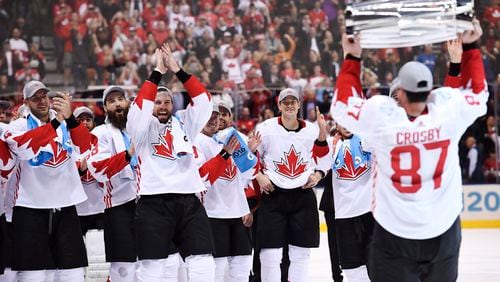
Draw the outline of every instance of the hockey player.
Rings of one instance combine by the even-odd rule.
[[[338,79],[335,97],[331,110],[333,118],[357,135],[372,148],[376,159],[373,175],[373,187],[374,195],[372,211],[376,222],[369,257],[369,273],[372,281],[456,281],[461,237],[459,214],[462,208],[461,179],[457,148],[460,137],[469,125],[478,117],[485,113],[488,94],[484,82],[485,77],[480,53],[475,42],[483,32],[476,19],[473,23],[474,30],[465,32],[462,38],[463,46],[461,85],[467,89],[440,88],[432,90],[433,82],[432,75],[426,66],[416,62],[408,62],[399,71],[400,90],[397,95],[400,106],[391,97],[377,96],[365,101],[356,95],[361,92],[361,83],[359,79],[361,48],[357,36],[351,42],[344,34],[342,43],[346,57]]]
[[[104,234],[106,261],[111,263],[109,273],[112,281],[136,281],[136,262],[137,258],[136,245],[136,235],[134,227],[134,221],[136,205],[137,181],[138,176],[135,170],[138,164],[132,140],[126,127],[127,115],[130,105],[124,89],[118,86],[109,86],[104,90],[102,99],[106,116],[105,124],[96,127],[92,132],[98,139],[97,145],[93,147],[87,165],[93,177],[99,182],[104,184],[104,192],[103,201],[105,206],[104,215]]]
[[[53,100],[54,111],[49,109],[50,102],[45,85],[38,81],[29,81],[23,89],[24,100],[29,109],[29,113],[26,118],[17,119],[9,125],[4,135],[10,149],[18,157],[18,183],[13,211],[13,270],[18,270],[18,281],[45,281],[50,273],[61,281],[84,281],[84,268],[88,263],[75,205],[86,200],[75,163],[78,155],[90,149],[92,137],[86,128],[77,122],[72,113],[68,94],[59,93]]]
[[[213,104],[210,95],[196,78],[186,73],[179,67],[167,45],[163,45],[161,50],[156,50],[157,63],[156,68],[141,88],[130,110],[127,124],[127,128],[136,145],[139,158],[138,182],[140,187],[136,215],[136,228],[137,234],[140,281],[163,281],[167,259],[171,251],[171,243],[173,242],[186,262],[190,281],[213,281],[215,267],[213,257],[213,240],[207,215],[196,194],[206,189],[199,175],[192,142],[210,118]],[[186,109],[171,115],[166,123],[161,123],[152,114],[157,91],[157,86],[163,74],[172,71],[183,84],[191,98],[192,102]]]
[[[215,245],[215,251],[214,255],[216,264],[215,275],[215,281],[225,281],[224,277],[228,265],[228,281],[248,281],[252,260],[252,250],[250,236],[250,231],[246,225],[251,215],[244,190],[255,175],[258,168],[258,162],[251,168],[242,172],[232,155],[235,150],[241,154],[238,149],[244,146],[238,142],[246,142],[241,134],[237,132],[232,128],[228,128],[217,134],[220,121],[220,109],[229,110],[223,106],[215,105],[211,118],[195,140],[195,145],[199,153],[199,161],[203,164],[200,168],[200,174],[209,190],[201,193],[201,198],[211,224]],[[258,144],[258,140],[252,139],[248,142],[250,151],[255,150]],[[235,135],[229,138],[230,132],[238,134],[239,138]],[[224,144],[229,137],[228,143]]]
[[[81,157],[77,164],[80,174],[80,178],[85,192],[87,196],[87,200],[77,205],[76,206],[77,212],[79,216],[82,232],[84,237],[88,230],[93,229],[103,230],[104,224],[104,211],[105,207],[104,202],[104,191],[102,184],[98,183],[87,168],[87,162],[90,152],[87,154]],[[90,132],[95,128],[94,113],[88,108],[83,106],[75,109],[73,113],[76,119],[86,127]]]
[[[264,168],[256,177],[263,194],[259,211],[259,219],[257,229],[257,242],[260,249],[261,271],[261,281],[280,281],[281,274],[280,267],[282,256],[282,248],[289,244],[289,251],[290,265],[288,275],[288,281],[307,281],[310,255],[310,248],[319,247],[319,218],[315,193],[311,188],[315,186],[324,175],[324,172],[316,171],[312,153],[314,143],[319,131],[316,125],[297,118],[300,105],[298,92],[288,87],[280,92],[278,99],[281,116],[269,119],[257,126],[256,131],[260,133],[262,142],[258,148]]]
[[[349,281],[354,282],[370,281],[367,270],[368,251],[373,229],[374,221],[371,211],[372,194],[370,181],[372,164],[371,155],[366,149],[361,139],[337,123],[338,136],[327,138],[328,134],[325,120],[317,108],[316,110],[320,129],[319,142],[327,142],[328,154],[318,166],[325,170],[332,169],[332,178],[333,196],[335,211],[335,219],[334,224],[337,236],[339,260],[342,270]]]

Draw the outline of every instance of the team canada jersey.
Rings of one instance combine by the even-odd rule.
[[[346,218],[352,218],[366,213],[371,210],[372,196],[372,185],[371,180],[372,164],[371,160],[363,162],[355,159],[351,145],[350,139],[345,139],[329,137],[327,138],[329,153],[317,166],[322,170],[332,169],[332,182],[334,199],[335,217],[339,219]],[[365,150],[363,142],[360,143],[361,150]],[[343,159],[343,163],[339,165],[335,163]]]
[[[374,201],[372,211],[377,222],[388,231],[400,237],[412,239],[426,239],[438,236],[450,228],[462,209],[462,185],[458,154],[458,143],[465,130],[477,118],[486,112],[486,103],[488,96],[484,81],[484,71],[479,50],[475,49],[463,52],[461,82],[467,89],[440,88],[432,91],[427,101],[427,107],[424,113],[411,121],[403,108],[398,106],[394,100],[386,96],[375,96],[368,100],[364,100],[353,95],[361,93],[360,72],[360,62],[353,59],[346,59],[338,79],[334,102],[331,109],[333,118],[367,143],[375,154],[373,178],[374,186]]]
[[[136,150],[140,159],[138,175],[139,185],[139,195],[146,195],[172,193],[188,194],[202,192],[205,188],[198,172],[198,167],[192,142],[208,121],[212,113],[213,105],[210,95],[204,87],[193,75],[183,84],[193,102],[184,110],[179,111],[165,124],[160,123],[157,118],[153,116],[153,108],[158,86],[149,80],[145,81],[131,107],[128,115],[127,128],[132,139],[136,145]]]
[[[126,148],[121,131],[108,122],[95,128],[92,132],[98,139],[97,145],[93,147],[87,163],[88,168],[93,177],[99,182],[103,183],[104,187],[104,192],[103,201],[107,209],[130,201],[136,198],[138,186],[136,173],[129,164],[125,157],[126,153]]]
[[[219,144],[216,140],[200,132],[194,142],[198,152],[198,159],[200,166],[199,172],[209,191],[201,192],[200,197],[209,218],[238,218],[250,213],[244,189],[252,179],[256,173],[256,169],[248,169],[245,173],[241,173],[231,157],[225,161],[219,153],[223,149],[223,144]],[[258,164],[254,167],[257,168]]]
[[[277,186],[284,189],[292,189],[302,187],[307,181],[309,177],[314,171],[316,165],[313,159],[313,146],[315,141],[319,134],[319,130],[317,126],[307,121],[299,120],[302,127],[298,132],[292,131],[287,131],[282,125],[280,117],[269,119],[258,125],[256,131],[260,133],[262,141],[258,148],[263,166],[263,170],[264,174],[268,175],[272,183]]]
[[[43,124],[30,112],[31,117],[39,126],[31,130],[28,130],[27,119],[21,118],[10,123],[4,134],[5,139],[11,151],[16,155],[19,162],[19,180],[18,185],[15,189],[15,206],[20,206],[32,208],[58,208],[70,206],[84,201],[86,197],[81,184],[79,175],[76,165],[78,155],[89,150],[93,140],[91,135],[82,124],[69,130],[69,138],[64,146],[71,146],[72,153],[68,152],[62,145],[64,139],[61,125],[55,131],[51,123]],[[39,152],[49,152],[53,157],[37,167],[29,162],[36,160]],[[54,118],[55,113],[51,112],[51,118]]]
[[[77,212],[79,216],[84,216],[96,214],[103,213],[105,208],[104,199],[104,185],[96,181],[96,179],[92,176],[91,171],[87,169],[80,177],[82,185],[87,196],[87,200],[83,202],[76,205]],[[88,162],[88,154],[83,156],[78,163],[78,167],[82,161]]]
[[[16,159],[14,155],[10,151],[7,144],[3,139],[3,132],[7,125],[3,123],[0,123],[0,185],[1,189],[0,194],[0,215],[8,212],[8,205],[7,201],[8,197],[6,196],[7,182],[9,181],[9,177],[12,173],[15,167]],[[7,206],[7,211],[5,210]]]

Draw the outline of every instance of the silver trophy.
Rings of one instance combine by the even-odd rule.
[[[366,48],[389,48],[408,47],[446,41],[456,38],[457,33],[472,29],[472,20],[474,16],[474,7],[473,0],[463,0],[443,1],[421,0],[396,1],[386,0],[364,1],[360,0],[349,4],[346,10],[346,31],[348,35],[359,33],[361,37],[361,47]]]

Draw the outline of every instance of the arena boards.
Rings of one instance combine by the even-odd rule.
[[[490,184],[492,185],[463,185],[463,209],[461,215],[462,228],[500,228],[500,185]],[[322,214],[320,212],[320,228],[322,232],[326,232],[327,228]],[[323,189],[317,189],[317,198],[320,199],[323,191]]]

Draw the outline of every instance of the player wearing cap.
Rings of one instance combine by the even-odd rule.
[[[210,119],[201,132],[196,138],[194,143],[199,153],[198,161],[202,165],[199,170],[208,190],[201,193],[200,197],[209,217],[215,245],[215,251],[214,255],[216,264],[215,275],[215,281],[224,281],[225,272],[228,265],[228,281],[248,281],[252,260],[252,250],[250,236],[251,215],[244,190],[257,172],[259,162],[242,173],[241,166],[234,160],[233,151],[242,154],[241,150],[247,143],[243,135],[228,137],[232,134],[240,134],[232,128],[228,128],[219,132],[219,124],[222,119],[220,112],[225,111],[226,113],[231,110],[224,104],[215,105]],[[256,158],[251,152],[258,146],[258,139],[250,139],[248,146],[252,158]]]
[[[207,215],[204,208],[195,194],[206,190],[199,174],[192,142],[210,118],[213,104],[210,95],[201,83],[193,76],[186,73],[178,66],[167,44],[163,45],[161,50],[156,50],[157,63],[156,68],[142,86],[129,112],[127,127],[136,145],[139,158],[139,199],[137,204],[136,219],[139,265],[139,281],[163,281],[166,260],[170,253],[171,243],[173,242],[186,262],[190,281],[213,281],[215,265],[212,255],[213,249],[213,240]],[[158,119],[153,117],[154,102],[157,95],[157,86],[163,74],[171,70],[183,84],[191,98],[192,102],[187,108],[169,117],[166,123],[160,123]],[[160,118],[165,115],[158,112]]]
[[[87,162],[90,152],[82,156],[81,156],[77,164],[80,174],[80,178],[85,192],[87,196],[87,200],[75,206],[79,217],[83,236],[85,236],[88,230],[93,229],[102,230],[104,225],[104,211],[105,207],[104,202],[104,190],[101,184],[95,180],[95,179],[87,168]],[[73,113],[76,119],[86,127],[90,132],[95,128],[94,114],[90,109],[84,106],[82,106],[75,109]]]
[[[460,77],[463,87],[471,86],[465,89],[440,88],[432,90],[433,83],[431,71],[424,65],[416,62],[406,63],[399,71],[400,88],[398,98],[400,106],[391,98],[379,95],[366,100],[355,96],[362,91],[359,78],[361,48],[357,37],[351,42],[344,34],[342,44],[346,57],[338,79],[335,97],[331,110],[333,118],[359,136],[371,147],[376,158],[372,175],[374,196],[372,210],[376,222],[369,257],[369,272],[371,281],[455,281],[458,273],[458,260],[461,237],[459,214],[462,208],[461,177],[457,150],[460,137],[469,125],[478,117],[485,113],[488,94],[486,89],[484,71],[480,53],[475,42],[483,32],[477,20],[473,21],[474,30],[465,32],[462,38],[463,42],[462,71]]]
[[[55,111],[50,110],[50,101],[47,94],[49,90],[44,84],[38,81],[29,81],[23,89],[24,102],[30,110],[26,118],[18,119],[10,124],[4,134],[6,140],[12,153],[16,154],[19,162],[16,173],[17,183],[12,219],[13,225],[13,270],[19,270],[18,281],[45,281],[49,273],[54,274],[52,270],[57,269],[56,278],[62,281],[84,281],[84,268],[88,263],[75,205],[87,200],[75,164],[78,155],[89,150],[93,140],[87,129],[76,121],[71,111],[70,100],[68,95],[59,92],[52,102]]]
[[[102,99],[106,116],[105,124],[96,127],[92,132],[98,139],[98,143],[93,147],[87,162],[87,166],[94,178],[104,184],[104,194],[103,201],[105,206],[104,213],[104,233],[106,261],[111,263],[110,268],[110,280],[127,281],[136,281],[136,262],[137,258],[136,245],[136,236],[134,226],[134,220],[136,204],[137,182],[138,176],[136,172],[137,161],[132,141],[126,128],[127,116],[130,104],[126,97],[126,93],[123,88],[116,86],[109,86],[104,90]]]
[[[310,188],[314,187],[324,175],[324,172],[316,171],[313,153],[313,146],[319,132],[317,125],[297,118],[300,105],[298,93],[294,89],[286,88],[279,93],[278,104],[282,116],[269,119],[258,125],[256,131],[260,133],[262,142],[258,148],[264,168],[257,176],[257,180],[263,193],[259,210],[259,219],[257,229],[257,242],[260,249],[261,271],[261,281],[279,281],[281,276],[280,265],[282,257],[282,248],[288,245],[289,249],[290,266],[288,276],[289,281],[308,281],[308,275],[310,248],[319,247],[319,218],[314,191]]]
[[[317,108],[316,113],[320,130],[320,134],[317,142],[327,146],[323,153],[328,153],[317,166],[325,171],[332,168],[332,183],[335,214],[334,227],[335,225],[338,245],[338,255],[341,268],[348,280],[352,282],[370,281],[367,270],[368,251],[374,224],[374,220],[371,211],[372,194],[371,185],[372,158],[370,153],[366,151],[365,145],[359,137],[355,135],[337,123],[338,134],[334,137],[328,137],[326,122]]]

